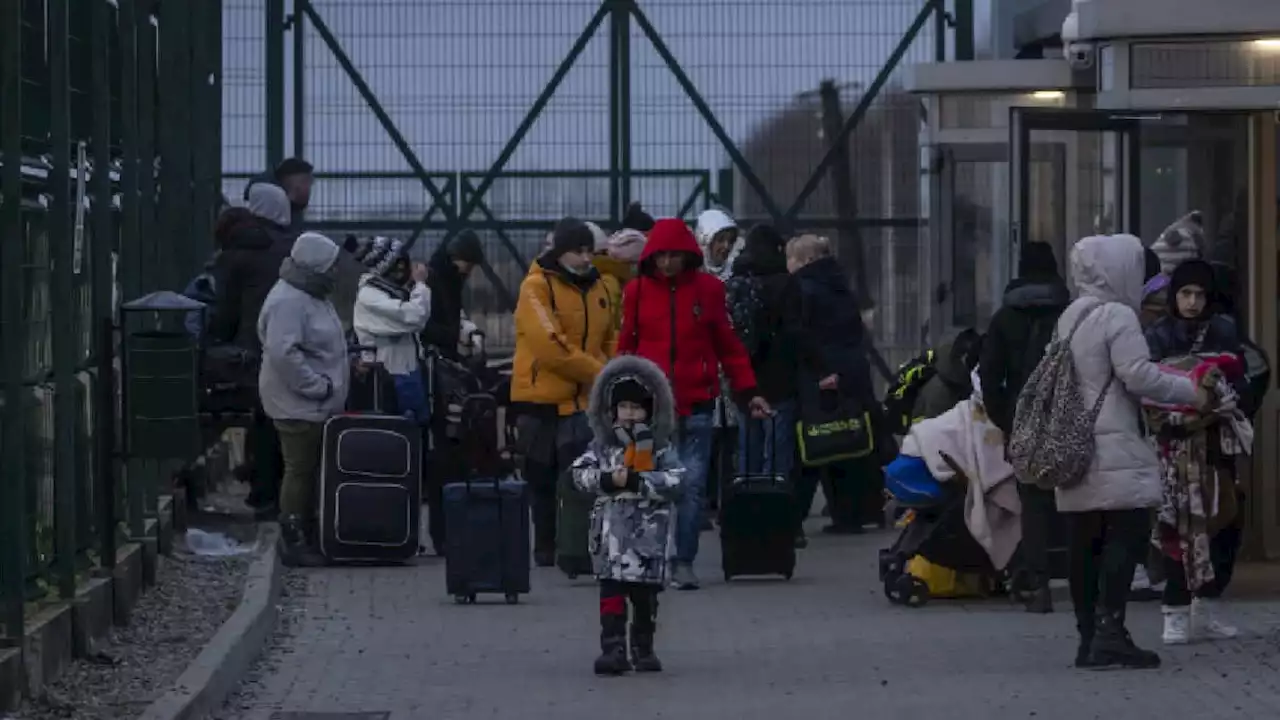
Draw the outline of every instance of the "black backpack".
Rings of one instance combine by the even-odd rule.
[[[938,373],[935,364],[936,355],[934,350],[930,349],[900,365],[883,401],[884,414],[888,432],[897,435],[905,434],[913,422],[913,408],[923,386]]]

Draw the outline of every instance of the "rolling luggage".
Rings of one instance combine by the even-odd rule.
[[[465,478],[445,485],[442,491],[445,545],[447,591],[460,604],[474,603],[480,593],[502,594],[509,605],[518,602],[519,595],[530,592],[530,567],[531,561],[529,499],[526,484],[511,473],[508,460],[499,454],[499,448],[489,444],[496,432],[496,403],[492,395],[479,394],[466,397],[461,404],[462,454],[468,460],[460,464]]]
[[[759,474],[735,474],[720,490],[720,530],[723,574],[726,583],[735,577],[746,576],[779,575],[788,580],[792,579],[796,562],[795,538],[796,528],[796,515],[793,484],[790,478],[778,474],[763,473]],[[775,428],[769,437],[775,438],[777,432],[791,432],[790,428]],[[749,449],[745,447],[739,450],[745,454]]]
[[[406,418],[376,413],[380,404],[375,400],[375,413],[339,415],[329,419],[324,426],[319,488],[320,551],[329,562],[342,563],[406,562],[418,553],[421,481],[422,436],[420,427]],[[373,398],[380,397],[380,373],[372,372]]]

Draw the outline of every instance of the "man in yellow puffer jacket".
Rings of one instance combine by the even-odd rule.
[[[555,563],[556,482],[560,472],[582,452],[591,436],[585,417],[590,390],[603,365],[615,354],[617,342],[614,301],[593,264],[594,236],[587,224],[574,218],[564,218],[553,230],[550,247],[535,261],[521,285],[515,315],[516,345],[510,398],[518,407],[517,429],[525,476],[533,495],[535,534],[535,561],[544,567]]]

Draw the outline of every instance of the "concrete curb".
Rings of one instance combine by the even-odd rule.
[[[282,567],[276,551],[278,528],[273,524],[262,524],[258,531],[258,554],[250,566],[239,605],[180,676],[169,691],[146,708],[138,720],[195,720],[216,709],[250,669],[273,631],[277,620],[278,604],[282,586]]]

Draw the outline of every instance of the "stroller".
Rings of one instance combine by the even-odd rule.
[[[986,552],[972,536],[965,524],[964,510],[968,479],[952,458],[944,453],[942,458],[957,474],[945,484],[932,477],[923,459],[901,455],[886,467],[885,479],[886,491],[897,504],[900,514],[899,525],[904,528],[893,545],[879,552],[879,574],[886,598],[892,603],[917,608],[927,603],[931,597],[928,583],[909,572],[909,563],[918,555],[931,563],[962,573],[977,573],[983,580],[984,587],[994,588],[1002,584]]]

